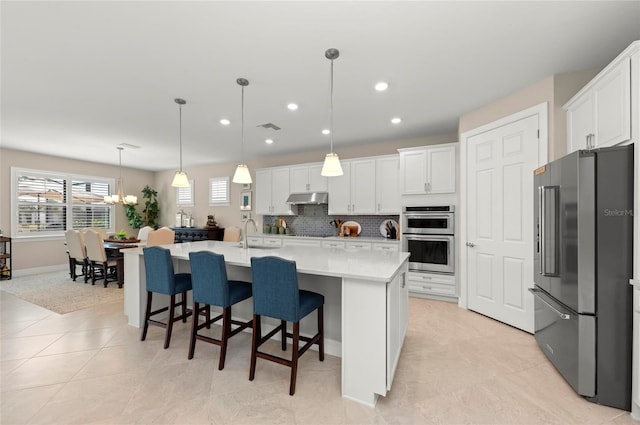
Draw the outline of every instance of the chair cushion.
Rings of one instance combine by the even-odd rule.
[[[299,299],[300,305],[299,312],[298,321],[324,304],[324,296],[318,293],[310,291],[304,290],[299,290]]]
[[[188,291],[192,289],[191,274],[187,273],[176,273],[175,276],[175,293],[180,293]]]
[[[251,283],[242,281],[232,280],[228,281],[229,285],[229,297],[230,305],[232,305],[249,298],[252,296],[252,288]]]

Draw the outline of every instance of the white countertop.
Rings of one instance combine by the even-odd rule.
[[[373,281],[390,282],[409,256],[406,252],[367,251],[363,250],[345,248],[295,247],[261,247],[242,249],[237,242],[203,241],[167,245],[174,257],[182,259],[188,259],[189,252],[206,250],[225,255],[226,264],[250,267],[250,257],[262,257],[272,255],[291,260],[296,261],[298,272],[333,277],[363,279]],[[141,248],[133,248],[122,251],[127,255],[138,254],[142,252]]]
[[[247,236],[252,237],[266,237],[287,238],[294,239],[317,240],[321,241],[326,240],[336,241],[355,242],[365,242],[386,243],[399,244],[400,241],[396,239],[390,239],[382,237],[345,237],[331,236],[323,237],[309,236],[287,235],[264,233],[251,233]]]

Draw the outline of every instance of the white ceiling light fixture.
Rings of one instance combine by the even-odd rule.
[[[396,124],[400,124],[402,121],[403,120],[399,117],[395,117],[391,119],[391,123]]]
[[[288,109],[292,111],[294,111],[298,109],[298,105],[294,103],[289,103],[287,106]]]
[[[388,83],[384,82],[379,82],[375,84],[375,90],[378,91],[383,91],[387,90],[388,86]]]
[[[333,61],[339,57],[339,51],[334,48],[326,49],[325,57],[331,61],[330,86],[330,135],[331,151],[326,155],[321,172],[321,176],[331,177],[343,175],[343,172],[338,155],[333,150]]]
[[[220,124],[226,126],[230,124],[230,121],[227,119],[222,119],[218,122],[220,122]]]
[[[133,205],[137,204],[137,196],[131,195],[124,195],[123,183],[122,174],[122,162],[121,155],[124,148],[120,146],[117,147],[119,154],[119,176],[117,180],[116,193],[112,195],[104,195],[104,202],[108,204],[116,204],[120,203],[126,205]]]
[[[182,108],[182,105],[186,104],[185,100],[179,98],[173,99],[179,106],[179,130],[180,152],[180,169],[175,174],[172,183],[172,187],[190,187],[187,175],[182,169],[182,116],[181,112]]]
[[[249,85],[249,80],[242,78],[238,78],[236,81],[239,86],[240,84],[242,93],[241,98],[241,111],[242,109],[241,118],[241,164],[238,165],[236,169],[232,180],[234,183],[247,184],[253,183],[251,177],[248,167],[244,162],[244,88]]]
[[[323,135],[329,135],[331,133],[329,129],[323,129],[322,132]]]
[[[265,143],[270,145],[274,143],[274,140],[272,139],[267,139],[266,138]]]

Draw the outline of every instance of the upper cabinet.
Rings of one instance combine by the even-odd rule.
[[[329,198],[328,213],[331,215],[342,214],[375,214],[375,185],[371,183],[375,182],[375,159],[360,159],[356,160],[342,160],[341,163],[344,175],[335,177],[330,177],[328,184]]]
[[[415,148],[399,149],[400,157],[400,190],[403,195],[413,195],[436,194],[455,193],[456,189],[455,181],[456,169],[456,144],[446,144]]]
[[[308,164],[292,166],[290,168],[290,192],[293,193],[318,192],[326,192],[328,189],[327,177],[321,176],[322,163],[317,164]]]
[[[290,178],[289,167],[275,167],[277,168],[260,169],[256,170],[256,213],[267,215],[293,215],[294,213],[292,205],[286,203],[290,192]]]
[[[341,161],[344,175],[337,177],[330,177],[328,185],[329,191],[329,199],[328,214],[333,215],[339,214],[354,215],[400,214],[399,177],[399,157],[395,155],[365,158]]]
[[[640,42],[635,42],[624,51],[570,100],[564,107],[567,112],[567,133],[568,153],[576,150],[611,146],[631,140],[632,136],[632,88],[640,82],[640,72],[637,68],[637,62],[631,59],[640,52]]]
[[[375,183],[376,189],[376,214],[399,214],[401,207],[401,203],[399,177],[399,164],[400,160],[398,155],[392,155],[392,156],[376,158],[376,179]]]

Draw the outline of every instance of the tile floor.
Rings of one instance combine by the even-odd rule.
[[[320,363],[315,352],[308,352],[301,358],[296,396],[288,396],[289,368],[259,360],[255,380],[248,381],[250,334],[244,333],[231,339],[225,370],[217,371],[218,348],[199,341],[193,361],[187,360],[188,326],[178,324],[169,349],[162,349],[164,330],[151,326],[147,341],[139,342],[139,330],[128,326],[120,303],[108,304],[63,315],[59,315],[1,292],[1,363],[0,424],[443,424],[640,424],[632,421],[628,412],[589,403],[576,395],[543,356],[532,336],[449,303],[411,298],[409,328],[392,390],[374,409],[340,398],[340,359],[330,356]]]

